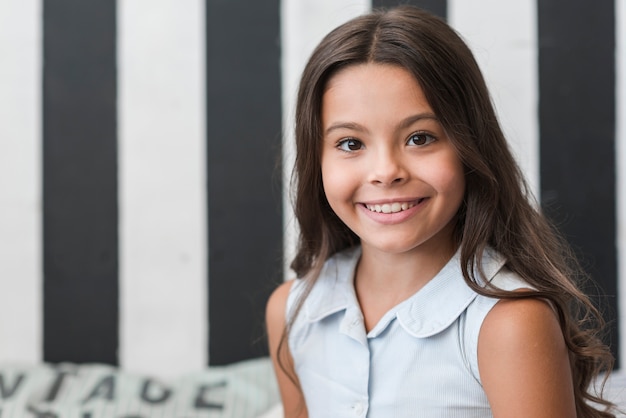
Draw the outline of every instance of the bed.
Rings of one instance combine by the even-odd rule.
[[[258,358],[223,366],[212,366],[204,370],[183,375],[176,379],[165,381],[149,375],[130,374],[116,367],[102,364],[77,364],[71,363],[31,365],[0,365],[0,418],[32,417],[37,418],[227,418],[280,417],[279,398],[269,358]]]
[[[282,411],[270,361],[266,356],[223,366],[212,366],[204,370],[183,375],[178,378],[165,381],[149,375],[130,374],[116,367],[102,364],[75,364],[71,363],[31,365],[0,365],[0,417],[5,418],[31,417],[36,418],[282,418]],[[626,373],[618,371],[611,376],[606,389],[607,396],[626,411]]]

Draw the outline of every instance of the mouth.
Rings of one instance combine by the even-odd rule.
[[[381,204],[366,204],[364,205],[369,211],[379,213],[383,213],[388,214],[401,212],[409,209],[417,205],[422,202],[426,198],[421,198],[416,201],[410,202],[392,202]]]

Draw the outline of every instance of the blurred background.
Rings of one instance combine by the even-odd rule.
[[[592,2],[581,0],[281,0],[0,0],[0,362],[102,362],[132,370],[167,376],[266,355],[263,325],[264,302],[275,285],[288,276],[295,238],[288,185],[293,155],[291,130],[298,77],[311,50],[332,27],[373,8],[408,2],[428,9],[446,19],[466,39],[482,67],[511,146],[545,212],[567,236],[599,287],[587,287],[611,325],[606,337],[617,357],[624,357],[626,292],[626,143],[626,6],[623,0]]]

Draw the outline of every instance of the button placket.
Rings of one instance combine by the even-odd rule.
[[[362,402],[358,402],[353,406],[353,410],[356,416],[362,416],[364,412],[365,408]]]

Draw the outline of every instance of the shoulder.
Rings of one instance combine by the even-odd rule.
[[[292,287],[295,280],[289,280],[281,284],[273,291],[268,300],[266,306],[266,320],[269,328],[272,325],[278,325],[282,329],[285,323],[286,309],[287,301]]]
[[[284,416],[303,418],[308,416],[306,410],[304,399],[293,366],[293,360],[289,351],[288,346],[281,350],[281,342],[285,333],[286,311],[287,302],[294,280],[290,280],[279,285],[273,292],[269,298],[266,307],[266,320],[270,357],[273,364],[281,398],[284,412]]]
[[[488,313],[481,327],[478,343],[478,365],[482,383],[494,413],[494,417],[520,417],[524,416],[543,417],[559,416],[564,417],[575,416],[573,386],[568,352],[555,311],[546,301],[536,298],[500,300]]]
[[[504,346],[508,344],[513,345],[509,349],[517,348],[514,343],[524,342],[524,347],[522,351],[527,352],[529,343],[538,346],[534,349],[547,348],[557,345],[565,348],[561,330],[556,314],[548,302],[537,298],[525,298],[521,299],[505,299],[498,301],[486,316],[482,325],[478,342],[484,347],[489,346]]]

